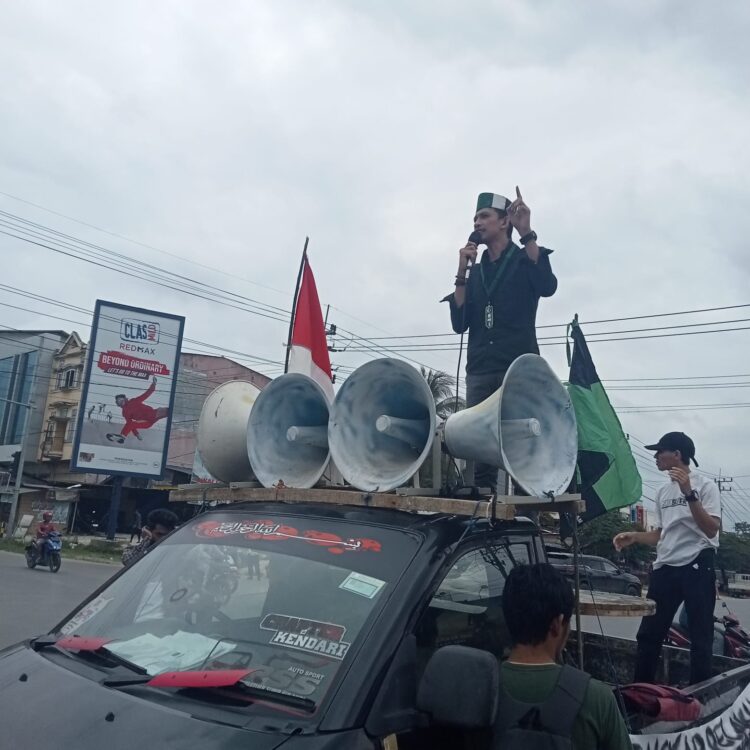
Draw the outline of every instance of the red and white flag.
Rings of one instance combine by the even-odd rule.
[[[330,402],[334,399],[331,368],[323,318],[315,281],[305,252],[302,262],[302,274],[295,309],[290,345],[287,372],[301,373],[310,376],[320,385]]]

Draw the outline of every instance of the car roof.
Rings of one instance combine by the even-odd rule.
[[[337,522],[371,524],[419,533],[432,538],[439,538],[443,544],[448,544],[492,530],[511,533],[536,533],[536,526],[527,518],[518,518],[512,521],[496,520],[493,525],[491,520],[483,515],[471,517],[440,513],[416,513],[394,509],[372,508],[324,503],[238,502],[219,506],[199,514],[184,525],[189,525],[195,521],[207,520],[216,515],[277,515],[314,517]]]

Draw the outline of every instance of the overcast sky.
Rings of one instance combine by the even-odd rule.
[[[744,210],[749,186],[750,5],[746,3],[485,1],[321,2],[314,1],[69,3],[30,1],[4,4],[0,16],[0,192],[1,211],[277,309],[289,309],[305,234],[311,237],[309,253],[322,301],[331,305],[329,321],[350,332],[336,341],[350,350],[331,355],[340,377],[368,358],[357,338],[448,333],[448,310],[437,301],[451,290],[458,249],[469,233],[477,192],[511,193],[520,185],[541,243],[552,248],[559,292],[540,306],[539,335],[560,337],[575,312],[583,322],[750,303],[750,213]],[[661,480],[640,446],[675,428],[694,436],[702,469],[736,477],[727,507],[736,516],[750,517],[750,469],[747,422],[750,411],[750,330],[594,343],[595,333],[662,327],[636,336],[750,326],[750,307],[717,312],[582,325],[601,376],[633,440],[649,496]],[[282,361],[288,323],[220,305],[216,291],[203,286],[205,300],[109,270],[0,234],[1,283],[90,310],[97,297],[186,315],[186,337],[266,360]],[[55,315],[86,322],[87,316],[0,290],[0,324],[20,328],[65,328],[89,337],[86,324],[56,320]],[[430,367],[455,372],[458,352],[413,350],[400,353]],[[562,379],[568,375],[563,345],[546,345],[541,351]],[[0,213],[0,230],[19,234],[18,221]],[[663,327],[733,320],[744,322],[679,329]],[[108,234],[24,203],[17,198],[102,229]],[[406,344],[458,341],[448,338],[403,339]],[[662,381],[614,383],[614,379],[667,378]],[[258,363],[259,371],[277,375],[280,368]]]

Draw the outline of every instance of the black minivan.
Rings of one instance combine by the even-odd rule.
[[[530,521],[494,521],[486,518],[319,504],[239,503],[202,513],[171,534],[137,563],[120,571],[49,632],[0,651],[0,728],[3,748],[21,748],[51,741],[56,747],[80,750],[158,748],[200,750],[380,750],[384,748],[450,750],[463,746],[465,730],[447,728],[446,710],[461,710],[463,722],[472,715],[490,716],[498,696],[480,685],[497,686],[481,669],[503,657],[509,644],[501,607],[505,576],[517,564],[544,561],[544,550],[538,531]],[[451,649],[468,647],[454,665]]]
[[[580,555],[579,559],[581,587],[585,589],[590,587],[594,590],[637,596],[641,596],[642,590],[642,583],[635,575],[625,572],[609,560],[602,557],[587,555]],[[573,554],[568,553],[548,551],[548,561],[571,579],[574,577]]]

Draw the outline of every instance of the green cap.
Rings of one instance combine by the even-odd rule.
[[[478,197],[476,211],[486,208],[493,208],[505,211],[510,206],[511,202],[509,199],[499,194],[496,194],[487,192],[485,193],[481,193]]]

